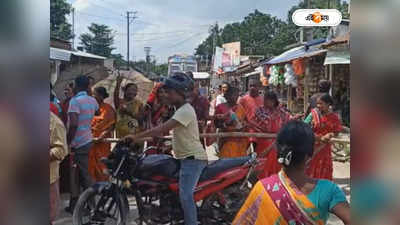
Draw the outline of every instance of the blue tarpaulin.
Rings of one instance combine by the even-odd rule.
[[[288,62],[294,60],[294,59],[303,58],[309,57],[321,54],[326,52],[328,50],[322,49],[319,46],[319,45],[326,42],[325,39],[317,39],[319,40],[314,40],[307,43],[303,46],[297,47],[289,50],[285,52],[278,56],[274,57],[270,60],[264,63],[265,64],[278,64]]]

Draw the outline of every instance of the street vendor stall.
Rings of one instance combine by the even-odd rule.
[[[291,112],[303,112],[307,110],[309,97],[317,91],[317,82],[325,77],[325,69],[323,65],[324,56],[327,50],[321,48],[322,44],[326,43],[326,39],[317,39],[309,42],[301,46],[293,48],[275,57],[264,63],[268,77],[268,83],[273,89],[279,93],[283,104],[286,104],[288,108]]]
[[[206,72],[193,72],[193,78],[197,83],[198,81],[199,86],[199,90],[200,94],[201,95],[208,98],[209,97],[210,89],[210,74]]]
[[[335,109],[341,117],[343,122],[346,126],[350,126],[350,61],[349,32],[332,40],[323,46],[323,47],[327,49],[327,53],[325,58],[324,63],[328,72],[328,79],[332,82],[331,94],[335,101]]]
[[[256,68],[255,69],[255,70],[251,72],[249,72],[240,77],[241,81],[240,83],[243,85],[241,85],[241,89],[243,92],[247,92],[248,90],[248,84],[250,79],[260,79],[260,78],[262,71],[262,67],[260,66]]]

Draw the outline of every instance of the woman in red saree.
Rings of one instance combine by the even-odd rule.
[[[169,117],[173,114],[171,109],[166,103],[166,94],[165,89],[162,88],[162,83],[157,83],[154,87],[148,98],[146,106],[147,111],[146,113],[148,120],[147,129],[150,129],[156,127],[160,125],[169,119]]]
[[[264,94],[264,105],[256,110],[254,122],[250,122],[250,126],[257,130],[258,132],[267,133],[277,133],[281,128],[284,125],[291,119],[290,114],[279,105],[279,101],[276,93],[272,91],[269,91]],[[258,156],[267,158],[265,165],[264,174],[258,174],[259,179],[261,179],[277,173],[281,170],[281,165],[276,161],[277,155],[277,151],[275,147],[272,146],[275,144],[275,139],[262,139],[258,138],[256,144],[256,148],[255,150]],[[263,155],[266,150],[270,150],[264,157]]]
[[[345,225],[350,224],[350,207],[342,190],[333,182],[326,180],[319,180],[308,177],[305,173],[307,162],[311,157],[313,153],[314,139],[314,135],[311,127],[304,123],[299,121],[291,121],[282,128],[277,137],[278,156],[277,160],[282,164],[283,168],[279,173],[261,180],[256,184],[248,197],[236,216],[232,224],[235,225],[325,225],[331,212],[342,220]]]
[[[312,177],[315,178],[332,180],[333,178],[332,148],[331,144],[326,142],[331,138],[335,136],[342,130],[342,126],[339,118],[337,114],[330,111],[330,106],[333,105],[333,101],[330,95],[326,94],[317,99],[317,108],[312,109],[310,114],[305,120],[306,123],[311,123],[314,133],[315,133],[317,142],[315,148],[317,152],[316,152],[311,161],[307,170],[307,174]]]
[[[226,132],[241,131],[244,127],[244,121],[246,116],[245,111],[242,105],[237,104],[237,100],[239,96],[239,90],[235,87],[230,87],[230,89],[225,93],[226,103],[222,103],[217,106],[215,112],[215,121],[216,127],[221,128],[222,132]],[[219,157],[222,158],[241,157],[247,155],[247,151],[249,144],[249,138],[221,138],[220,141],[220,146]]]
[[[116,119],[116,115],[114,110],[110,104],[104,103],[104,99],[106,99],[109,95],[104,87],[97,87],[94,91],[94,96],[99,104],[99,108],[100,114],[94,117],[92,121],[92,132],[94,137],[100,139],[100,140],[94,143],[89,153],[89,172],[95,182],[108,180],[108,176],[104,174],[103,170],[107,168],[105,166],[100,160],[101,158],[109,156],[111,147],[111,143],[101,142],[101,139],[110,138],[111,134],[114,129]]]

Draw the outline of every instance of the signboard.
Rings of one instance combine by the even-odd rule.
[[[222,57],[222,67],[228,67],[232,66],[231,55],[226,52],[223,52]]]
[[[219,47],[216,47],[214,61],[214,65],[213,69],[216,73],[222,66],[222,57],[224,49]]]
[[[170,57],[169,57],[168,61],[171,63],[181,63],[185,62],[186,63],[196,63],[196,60],[194,56],[184,55],[174,55]]]
[[[240,50],[241,46],[240,42],[233,42],[229,43],[223,44],[224,53],[228,54],[230,56],[230,60],[231,62],[229,66],[239,66],[240,64]]]

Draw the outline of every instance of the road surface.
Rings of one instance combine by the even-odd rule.
[[[350,201],[350,163],[342,163],[334,162],[334,181],[344,190],[347,197]],[[64,211],[62,210],[67,206],[69,195],[62,195],[62,201],[61,212],[59,217],[54,223],[54,225],[72,225],[72,216]],[[137,211],[135,202],[134,198],[129,198],[130,205],[130,209],[129,221],[127,225],[136,225],[133,219],[137,218]],[[328,225],[339,225],[344,224],[333,215],[331,215],[327,224]],[[208,148],[207,151],[210,160],[216,160],[215,152],[212,148]]]

